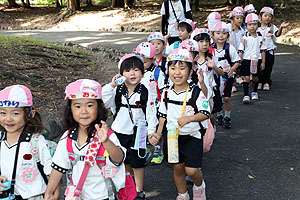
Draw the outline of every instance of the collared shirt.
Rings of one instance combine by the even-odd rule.
[[[250,60],[252,59],[254,55],[256,55],[258,59],[262,59],[261,52],[265,50],[266,50],[265,42],[262,36],[258,33],[257,33],[256,37],[253,36],[248,33],[250,32],[247,32],[242,38],[242,42],[241,42],[238,50],[243,53],[243,59]]]
[[[270,51],[271,50],[275,50],[277,47],[274,42],[274,41],[276,37],[276,33],[278,32],[278,28],[273,24],[269,24],[268,26],[263,28],[261,27],[258,28],[258,32],[260,32],[265,41],[266,50]],[[271,33],[271,26],[273,26],[273,33]]]

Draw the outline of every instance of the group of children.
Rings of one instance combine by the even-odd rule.
[[[203,149],[203,139],[209,124],[222,125],[226,128],[231,128],[231,93],[237,77],[241,78],[244,90],[243,103],[250,103],[249,85],[252,78],[253,86],[250,99],[255,100],[259,99],[257,89],[270,90],[272,66],[274,62],[275,39],[289,23],[282,23],[279,29],[271,23],[274,12],[270,7],[264,7],[258,16],[253,6],[237,7],[230,13],[231,24],[222,23],[220,13],[214,12],[208,16],[208,28],[197,28],[191,19],[188,1],[165,1],[162,10],[164,25],[168,27],[169,36],[164,27],[164,34],[156,32],[149,35],[146,42],[139,44],[133,52],[122,57],[118,65],[119,73],[114,76],[111,81],[102,88],[97,81],[86,79],[81,79],[71,83],[66,87],[64,119],[65,131],[58,144],[53,159],[50,154],[47,141],[42,135],[38,135],[43,129],[41,119],[34,106],[30,90],[22,85],[10,86],[0,91],[0,159],[1,173],[0,194],[1,198],[38,200],[42,199],[51,200],[59,198],[59,183],[65,173],[68,178],[68,186],[65,194],[66,198],[94,200],[117,199],[118,192],[129,185],[127,171],[133,176],[136,194],[132,191],[125,199],[134,195],[133,199],[145,199],[144,184],[144,170],[147,163],[147,142],[154,146],[153,164],[159,164],[164,160],[172,160],[174,181],[178,192],[177,200],[189,200],[186,178],[193,182],[193,200],[206,200],[205,185],[201,169]],[[168,151],[170,134],[175,135],[177,151]],[[113,114],[114,118],[110,131],[106,123],[109,108]]]

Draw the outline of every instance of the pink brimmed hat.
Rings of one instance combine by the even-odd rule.
[[[244,9],[240,6],[238,6],[234,8],[233,11],[238,11],[243,12]]]
[[[221,20],[221,15],[217,12],[213,12],[209,14],[207,18],[208,24],[208,28],[211,32],[212,31],[216,23],[220,22]]]
[[[26,86],[20,85],[12,85],[14,86],[7,87],[4,89],[0,91],[0,107],[16,107],[14,108],[21,107],[28,107],[33,106],[33,100],[31,92]]]
[[[163,37],[162,33],[158,32],[154,32],[152,33],[148,36],[147,41],[149,42],[154,39],[158,39],[164,42],[165,42],[164,35]]]
[[[209,35],[210,37],[211,35],[211,33],[209,29],[203,28],[196,28],[191,35],[192,40],[195,36],[196,36],[204,33]]]
[[[191,53],[187,50],[185,49],[181,49],[180,48],[176,49],[171,52],[167,58],[167,61],[172,61],[179,60],[177,61],[191,62],[192,64],[193,60]]]
[[[193,31],[195,29],[195,25],[193,21],[189,19],[184,19],[180,21],[179,20],[179,25],[181,23],[185,23],[189,24],[192,28]]]
[[[179,48],[181,49],[185,49],[191,52],[194,51],[200,52],[199,51],[199,45],[197,41],[191,39],[187,39],[185,40],[180,44]]]
[[[263,7],[260,12],[261,13],[265,13],[263,12],[270,13],[273,17],[274,15],[274,10],[272,8],[268,7]]]
[[[102,88],[100,84],[96,81],[88,79],[81,79],[71,83],[67,86],[65,90],[65,95],[66,93],[65,99],[102,99]]]
[[[252,12],[256,12],[255,8],[254,8],[253,4],[251,4],[247,5],[244,9],[244,13]]]
[[[259,19],[258,15],[257,15],[253,13],[252,13],[248,15],[247,16],[245,22],[246,24],[253,23],[258,23],[259,21]]]
[[[118,64],[118,68],[120,71],[120,68],[123,62],[127,59],[132,58],[130,57],[135,57],[139,59],[143,64],[144,62],[144,61],[142,57],[133,53],[129,53],[131,54],[127,54],[123,56],[120,60]]]
[[[233,10],[229,15],[229,17],[230,19],[236,16],[244,16],[244,15],[243,11],[235,10]]]
[[[222,22],[219,22],[214,26],[213,31],[216,32],[229,32],[229,27],[226,23],[221,21]]]
[[[136,49],[134,53],[143,57],[144,58],[154,58],[156,54],[156,50],[154,45],[148,42],[143,42],[139,44]]]

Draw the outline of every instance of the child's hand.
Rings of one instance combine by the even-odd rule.
[[[214,62],[211,58],[207,57],[206,59],[206,63],[207,67],[211,68],[212,70],[215,66],[215,63]]]
[[[159,142],[161,138],[162,135],[158,133],[153,133],[149,135],[148,136],[149,141],[152,146],[156,146]]]
[[[98,137],[99,137],[102,143],[106,143],[109,139],[108,138],[108,133],[109,129],[107,125],[104,121],[101,120],[101,129],[97,123],[95,126],[95,128],[97,132]]]
[[[7,181],[7,177],[3,176],[0,176],[0,186],[6,188],[8,187],[3,184],[1,184]],[[4,190],[5,192],[5,189],[0,189],[0,193],[1,195]]]
[[[181,128],[185,125],[189,123],[190,121],[188,117],[189,116],[183,116],[185,117],[181,117],[177,119],[178,124]]]
[[[261,63],[261,70],[262,72],[265,68],[265,63]]]
[[[111,87],[115,88],[118,84],[114,81],[121,76],[120,74],[116,74],[112,79],[111,84],[110,82]]]
[[[280,26],[280,28],[287,28],[288,27],[290,23],[288,22],[283,22]]]
[[[201,67],[198,73],[198,76],[199,84],[203,84],[204,82],[203,69],[202,71]]]
[[[169,34],[164,36],[165,44],[167,43],[169,37],[170,38],[171,37],[171,33],[169,33]]]
[[[228,77],[231,77],[233,74],[235,70],[231,67],[230,68],[228,72]]]
[[[43,200],[57,200],[52,193],[52,195],[46,195],[45,193],[44,198]]]

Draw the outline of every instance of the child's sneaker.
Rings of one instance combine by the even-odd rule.
[[[224,128],[231,128],[231,118],[227,117],[225,117],[224,120],[224,125],[223,123]]]
[[[190,200],[190,199],[189,195],[185,196],[180,194],[179,193],[176,199],[177,200]]]
[[[193,188],[193,200],[206,200],[205,188],[197,189],[194,187]]]
[[[143,191],[138,191],[137,194],[137,198],[136,196],[135,200],[146,200],[145,196],[145,192]]]
[[[258,88],[258,90],[262,90],[262,83],[259,83],[258,86],[257,90]]]
[[[160,147],[155,147],[154,154],[153,152],[153,157],[151,161],[151,164],[161,164],[163,160],[164,156],[163,157],[163,153]]]
[[[250,97],[248,96],[244,96],[243,99],[243,103],[245,104],[249,104],[250,102]]]
[[[221,115],[219,116],[217,116],[217,121],[216,119],[217,125],[218,125],[222,126],[223,124],[223,116]]]
[[[237,92],[237,89],[235,85],[233,85],[232,88],[232,92]]]
[[[238,77],[237,79],[236,77],[236,81],[238,84],[242,84],[243,82],[243,81],[242,77]]]
[[[269,91],[270,89],[270,85],[267,83],[265,83],[263,87],[264,92],[265,91]]]
[[[258,100],[259,99],[258,94],[257,92],[251,92],[251,99],[254,100]]]

